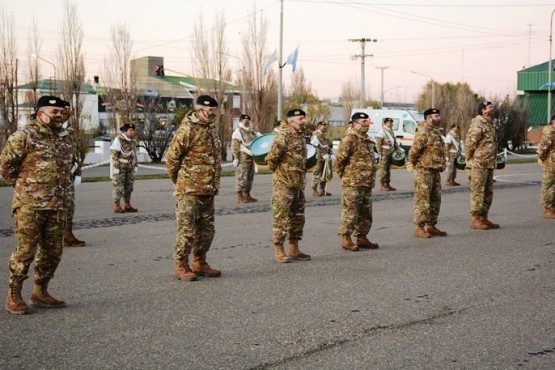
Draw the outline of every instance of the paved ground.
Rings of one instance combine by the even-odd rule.
[[[539,203],[541,170],[536,164],[509,164],[505,170],[498,172],[491,218],[502,225],[501,230],[481,231],[469,229],[467,181],[460,172],[461,188],[444,188],[439,227],[450,233],[447,237],[424,240],[412,237],[412,177],[404,170],[393,171],[393,184],[399,191],[391,193],[374,192],[374,221],[370,240],[380,243],[380,250],[355,252],[341,251],[336,233],[340,217],[340,184],[335,178],[330,187],[333,197],[307,199],[305,235],[300,248],[313,256],[313,261],[278,264],[272,260],[270,199],[271,176],[256,175],[254,195],[261,201],[254,204],[235,204],[233,177],[223,177],[221,193],[217,200],[217,233],[208,261],[224,271],[221,278],[182,283],[172,277],[172,250],[175,234],[172,188],[168,180],[139,180],[132,200],[140,213],[116,215],[111,212],[111,185],[107,182],[82,184],[77,191],[76,235],[88,242],[87,248],[67,248],[50,291],[68,302],[68,308],[57,310],[35,309],[32,315],[18,317],[0,311],[0,369],[422,369],[555,369],[555,254],[554,221],[542,218]],[[7,293],[6,263],[14,244],[9,215],[11,188],[0,189],[0,298]],[[28,279],[23,294],[29,298],[31,285]],[[90,177],[103,168],[84,173]],[[141,174],[157,171],[142,168]]]

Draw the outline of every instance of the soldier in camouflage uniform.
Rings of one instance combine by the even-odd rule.
[[[174,194],[177,198],[176,212],[177,226],[177,235],[174,250],[174,255],[176,262],[174,273],[178,279],[190,281],[196,280],[198,276],[217,277],[221,276],[221,271],[210,267],[206,260],[206,255],[210,248],[215,234],[214,216],[215,210],[214,198],[218,193],[220,184],[221,166],[221,143],[215,121],[218,103],[214,99],[206,94],[198,97],[194,110],[186,115],[177,130],[168,150],[166,161],[167,172],[175,188]],[[193,262],[189,268],[189,255],[193,252]]]
[[[273,189],[271,202],[273,215],[273,241],[275,249],[275,258],[278,262],[285,263],[295,260],[306,261],[311,259],[310,255],[304,253],[299,250],[298,241],[302,239],[305,220],[305,196],[304,192],[306,181],[306,162],[307,156],[306,143],[303,131],[306,121],[306,113],[298,108],[287,112],[287,124],[282,126],[277,136],[273,142],[270,150],[265,159],[270,169],[273,173]],[[289,240],[288,255],[284,250],[284,242],[287,236]]]
[[[376,146],[381,158],[380,169],[380,175],[381,191],[393,191],[397,190],[390,185],[391,177],[391,166],[392,162],[391,155],[395,149],[399,148],[399,144],[396,140],[395,134],[392,127],[393,125],[393,119],[388,117],[384,118],[382,127],[376,135]]]
[[[35,305],[51,308],[65,307],[65,302],[52,297],[47,291],[48,283],[53,277],[62,255],[62,240],[66,218],[66,209],[71,186],[71,168],[73,160],[73,144],[67,131],[63,128],[65,103],[59,98],[54,96],[42,96],[37,102],[37,111],[33,118],[27,125],[10,136],[0,156],[0,166],[4,180],[15,188],[12,204],[12,214],[17,245],[9,260],[9,290],[5,309],[13,314],[27,314],[31,310],[21,297],[22,284],[26,278],[30,265],[34,260],[34,285],[31,300]]]
[[[338,233],[342,238],[342,248],[346,250],[357,251],[361,248],[368,249],[378,249],[378,244],[370,242],[367,237],[372,225],[372,189],[375,183],[375,173],[376,169],[373,144],[367,133],[372,122],[367,113],[359,112],[352,115],[353,127],[347,131],[339,145],[334,163],[334,169],[342,181],[343,194],[342,199],[342,217]],[[352,233],[357,237],[355,245],[351,239]]]
[[[455,163],[456,159],[459,155],[461,153],[462,145],[459,135],[460,130],[458,125],[454,124],[450,126],[450,130],[446,136],[445,140],[446,166],[447,177],[446,182],[446,186],[460,186],[460,184],[455,181],[457,170]]]
[[[411,147],[409,151],[407,169],[414,174],[414,212],[415,236],[422,238],[429,238],[433,236],[446,236],[447,233],[438,229],[435,225],[437,224],[441,203],[441,177],[440,172],[444,171],[446,165],[444,148],[444,144],[438,128],[441,121],[439,109],[431,108],[424,112],[425,123],[420,126],[415,136]]]
[[[130,201],[135,179],[138,169],[137,146],[134,138],[136,134],[135,125],[127,123],[120,128],[121,133],[114,140],[110,148],[111,153],[112,173],[112,183],[114,187],[113,192],[113,208],[115,213],[136,212],[139,210],[131,206]],[[121,209],[120,200],[123,196],[124,200],[124,208]]]
[[[488,218],[488,213],[492,203],[493,197],[493,174],[496,167],[497,159],[497,140],[495,128],[493,125],[492,116],[494,108],[491,102],[481,102],[478,106],[478,115],[472,120],[466,136],[465,147],[466,163],[466,167],[470,169],[470,212],[472,219],[471,228],[480,230],[497,229],[501,226],[492,222]]]
[[[311,143],[316,149],[316,155],[317,161],[312,179],[312,186],[313,196],[317,197],[324,196],[331,196],[332,194],[326,191],[327,182],[322,179],[325,163],[331,159],[333,155],[332,148],[332,142],[326,137],[327,127],[327,122],[318,122],[317,126],[317,130],[312,133]]]
[[[544,167],[544,172],[542,180],[541,198],[541,202],[544,212],[544,217],[552,219],[555,219],[555,114],[551,119],[550,125],[548,125],[543,129],[543,133],[537,150],[539,164]]]
[[[242,203],[257,202],[257,199],[252,197],[250,193],[252,188],[254,176],[255,168],[253,157],[249,149],[250,143],[261,134],[254,131],[251,125],[249,114],[241,114],[238,127],[234,131],[232,135],[231,146],[231,150],[234,158],[233,165],[235,169],[237,202]]]

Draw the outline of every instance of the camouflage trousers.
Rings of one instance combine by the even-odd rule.
[[[113,191],[113,201],[118,203],[123,196],[124,201],[130,200],[133,189],[135,177],[133,169],[129,171],[122,171],[118,174],[113,175],[112,182],[114,188]]]
[[[215,235],[215,219],[214,215],[215,211],[214,200],[214,196],[203,196],[179,195],[177,201],[176,207],[177,235],[174,250],[174,256],[176,260],[186,260],[192,251],[201,252],[208,252]]]
[[[391,180],[391,169],[392,161],[389,152],[384,152],[381,156],[379,165],[380,171],[380,183],[383,184],[389,184]]]
[[[340,235],[358,235],[366,236],[369,232],[371,228],[373,220],[372,215],[372,188],[368,187],[350,187],[343,187],[342,202],[342,210],[341,221],[338,233]]]
[[[238,165],[235,170],[236,186],[236,192],[250,192],[252,188],[255,170],[254,163],[252,159],[244,159],[242,157]]]
[[[450,155],[449,154],[447,162],[446,163],[446,181],[449,182],[454,182],[457,174],[457,169],[455,165],[456,156]]]
[[[65,227],[65,219],[66,215],[65,211],[51,210],[35,210],[27,208],[17,208],[13,213],[14,232],[16,239],[16,248],[9,260],[9,283],[19,283],[26,279],[30,265],[34,261],[35,278],[42,280],[49,280],[53,277],[61,258],[63,250],[62,243],[63,232]]]
[[[415,169],[414,174],[414,216],[413,221],[416,226],[424,227],[426,225],[436,225],[438,220],[441,204],[441,179],[440,172],[436,170]]]
[[[314,168],[312,180],[312,188],[316,188],[321,187],[319,188],[325,189],[326,185],[326,181],[322,181],[321,177],[323,173],[325,162],[322,158],[318,158],[316,164]]]
[[[473,167],[470,171],[470,212],[471,216],[487,216],[487,215],[492,204],[493,196],[493,169],[482,169]]]
[[[68,230],[72,230],[74,213],[75,213],[75,189],[73,185],[72,184],[68,197],[66,201],[66,218],[65,229]]]
[[[273,230],[272,239],[274,244],[283,244],[287,236],[291,240],[298,240],[302,239],[305,220],[305,197],[303,189],[291,189],[274,185],[271,202],[273,217]]]
[[[541,197],[541,204],[544,209],[550,209],[555,210],[555,171],[549,171],[545,170],[543,174],[542,182]]]

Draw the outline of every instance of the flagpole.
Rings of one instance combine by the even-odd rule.
[[[283,49],[283,0],[281,0],[280,19],[280,33],[279,46],[278,65],[279,69],[278,76],[278,93],[277,114],[277,120],[281,120],[282,116],[282,75],[283,67],[282,63]]]

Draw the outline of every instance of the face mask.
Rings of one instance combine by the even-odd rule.
[[[359,131],[359,132],[363,133],[367,133],[369,129],[369,126],[363,125],[362,125]]]
[[[432,119],[432,124],[435,126],[439,126],[439,125],[441,121],[440,119]]]
[[[47,125],[54,129],[59,130],[62,126],[65,121],[64,117],[62,116],[50,116],[47,114],[43,112],[44,115],[49,118],[49,123],[48,121]]]

